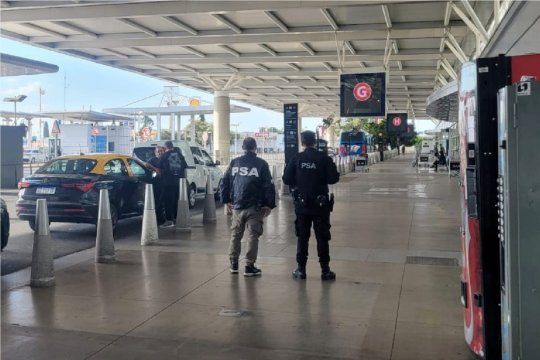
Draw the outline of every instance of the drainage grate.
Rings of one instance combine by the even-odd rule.
[[[459,261],[455,258],[432,257],[420,256],[407,256],[406,260],[406,264],[415,264],[426,265],[447,266],[459,266]]]

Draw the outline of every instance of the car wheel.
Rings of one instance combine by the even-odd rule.
[[[189,189],[188,197],[188,201],[189,207],[190,209],[194,208],[196,201],[196,188],[194,184],[192,184]]]
[[[2,225],[1,234],[1,250],[2,250],[6,247],[8,243],[9,233],[6,231],[5,230],[3,226]]]

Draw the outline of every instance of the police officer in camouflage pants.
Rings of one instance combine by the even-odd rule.
[[[232,222],[229,255],[231,264],[230,272],[234,274],[238,273],[238,266],[242,238],[247,229],[247,242],[246,263],[244,276],[260,276],[262,271],[255,266],[258,250],[258,241],[263,232],[263,218],[269,215],[271,211],[275,206],[275,188],[268,164],[265,160],[258,158],[256,153],[257,145],[254,138],[248,137],[244,139],[242,147],[246,154],[232,160],[223,178],[221,188],[221,196],[223,203],[232,210]]]

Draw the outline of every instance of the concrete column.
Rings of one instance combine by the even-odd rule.
[[[157,136],[157,140],[161,140],[161,115],[159,114],[157,114],[156,119],[157,124],[156,125]]]
[[[230,153],[230,99],[227,91],[215,91],[214,96],[213,128],[214,159],[225,163],[229,161]]]
[[[178,114],[175,116],[177,117],[176,121],[176,125],[177,139],[180,140],[181,140],[181,116],[182,115]]]
[[[174,114],[171,113],[169,117],[169,127],[171,134],[171,140],[176,140],[175,132],[174,119]]]
[[[335,130],[336,130],[334,125],[330,125],[327,130],[326,136],[327,135],[328,146],[332,148],[335,148],[335,142],[336,134]]]

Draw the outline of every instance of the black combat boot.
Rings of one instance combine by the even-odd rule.
[[[330,265],[326,263],[326,264],[321,263],[321,278],[323,281],[326,280],[335,280],[336,278],[336,274],[332,271],[330,270],[329,266]]]
[[[307,275],[306,274],[306,266],[304,265],[298,265],[297,269],[292,272],[292,275],[293,279],[300,279],[298,280],[306,279]]]
[[[249,277],[256,276],[260,276],[262,272],[262,271],[253,264],[251,265],[246,265],[245,267],[244,276]]]

